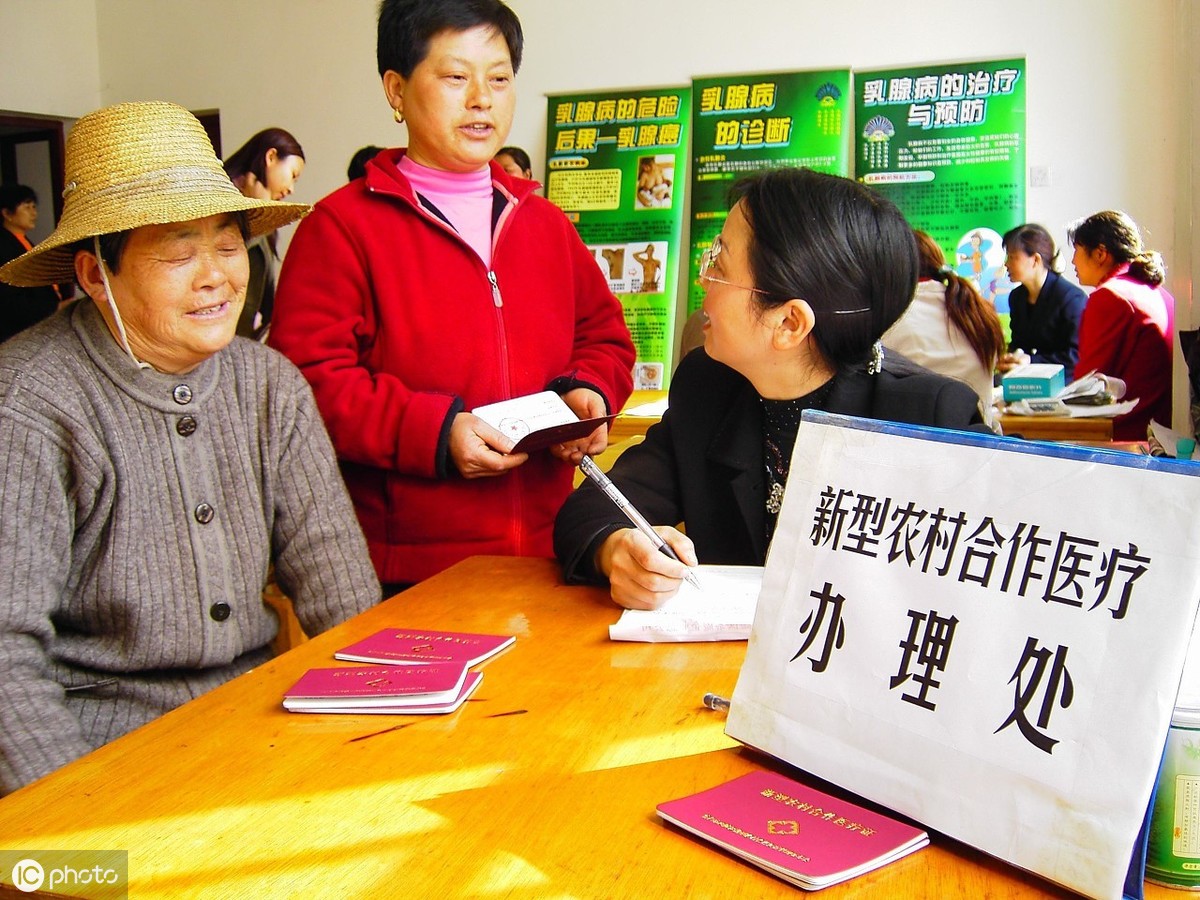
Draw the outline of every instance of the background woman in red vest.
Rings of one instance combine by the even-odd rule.
[[[1127,398],[1138,398],[1139,403],[1133,411],[1114,420],[1114,440],[1145,440],[1151,418],[1167,426],[1171,421],[1171,396],[1174,299],[1162,286],[1166,274],[1160,254],[1144,248],[1137,224],[1123,212],[1110,210],[1097,213],[1072,226],[1067,235],[1074,247],[1073,263],[1081,285],[1096,287],[1086,305],[1080,325],[1079,356],[1075,371],[1077,378],[1093,370],[1124,380]]]

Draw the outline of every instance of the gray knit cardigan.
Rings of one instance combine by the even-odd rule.
[[[261,598],[270,563],[308,633],[320,632],[376,603],[381,592],[312,394],[302,376],[283,356],[242,337],[183,377],[137,369],[113,339],[92,301],[85,299],[0,346],[0,659],[0,793],[12,790],[267,660],[279,621]]]

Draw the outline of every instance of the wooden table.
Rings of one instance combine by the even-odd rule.
[[[1091,441],[1106,442],[1113,440],[1113,419],[1105,417],[1071,417],[1027,416],[1003,414],[999,417],[1005,435],[1018,435],[1033,440],[1068,441]],[[643,435],[650,426],[659,421],[658,417],[631,416],[621,413],[614,421],[610,429],[610,440],[615,443],[634,435]],[[624,409],[661,399],[667,395],[665,391],[634,391]]]
[[[999,417],[1004,435],[1018,435],[1031,440],[1066,441],[1113,441],[1113,419],[1108,417],[1080,417],[1028,416],[1003,414]]]
[[[644,435],[649,427],[659,421],[661,417],[653,416],[630,416],[623,412],[616,417],[610,427],[609,436],[610,442],[615,443],[632,436]],[[644,404],[661,400],[667,396],[667,392],[660,390],[635,390],[623,408],[627,410]]]
[[[724,717],[700,704],[705,691],[731,693],[745,649],[744,643],[654,645],[609,642],[606,629],[618,613],[602,590],[561,585],[556,565],[546,559],[473,558],[0,801],[0,849],[128,849],[132,897],[302,897],[719,898],[800,897],[794,888],[660,823],[654,805],[720,783],[758,767],[787,767],[735,745],[723,732]],[[485,678],[475,697],[453,715],[438,717],[292,715],[280,707],[280,696],[308,667],[331,664],[334,649],[389,625],[515,633],[516,645],[484,665]],[[822,898],[1068,897],[1065,891],[937,835],[930,847],[874,873],[823,891]],[[0,895],[28,898],[10,887]]]

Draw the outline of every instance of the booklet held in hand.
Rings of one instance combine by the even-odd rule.
[[[457,663],[470,667],[482,662],[515,643],[515,636],[409,629],[384,629],[360,641],[337,650],[334,655],[336,659],[379,664],[424,664]]]
[[[815,891],[883,866],[928,844],[927,832],[766,770],[749,774],[699,793],[657,805],[658,816],[801,888]]]
[[[585,438],[602,425],[610,424],[616,416],[612,415],[580,420],[561,397],[553,391],[545,391],[475,408],[470,411],[514,441],[511,453],[533,452],[556,444]]]

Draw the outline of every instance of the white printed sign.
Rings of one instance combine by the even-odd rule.
[[[1199,466],[1144,457],[806,413],[798,438],[748,649],[728,717],[728,734],[1025,869],[1092,897],[1119,897],[1155,780],[1200,596],[1200,489]]]

